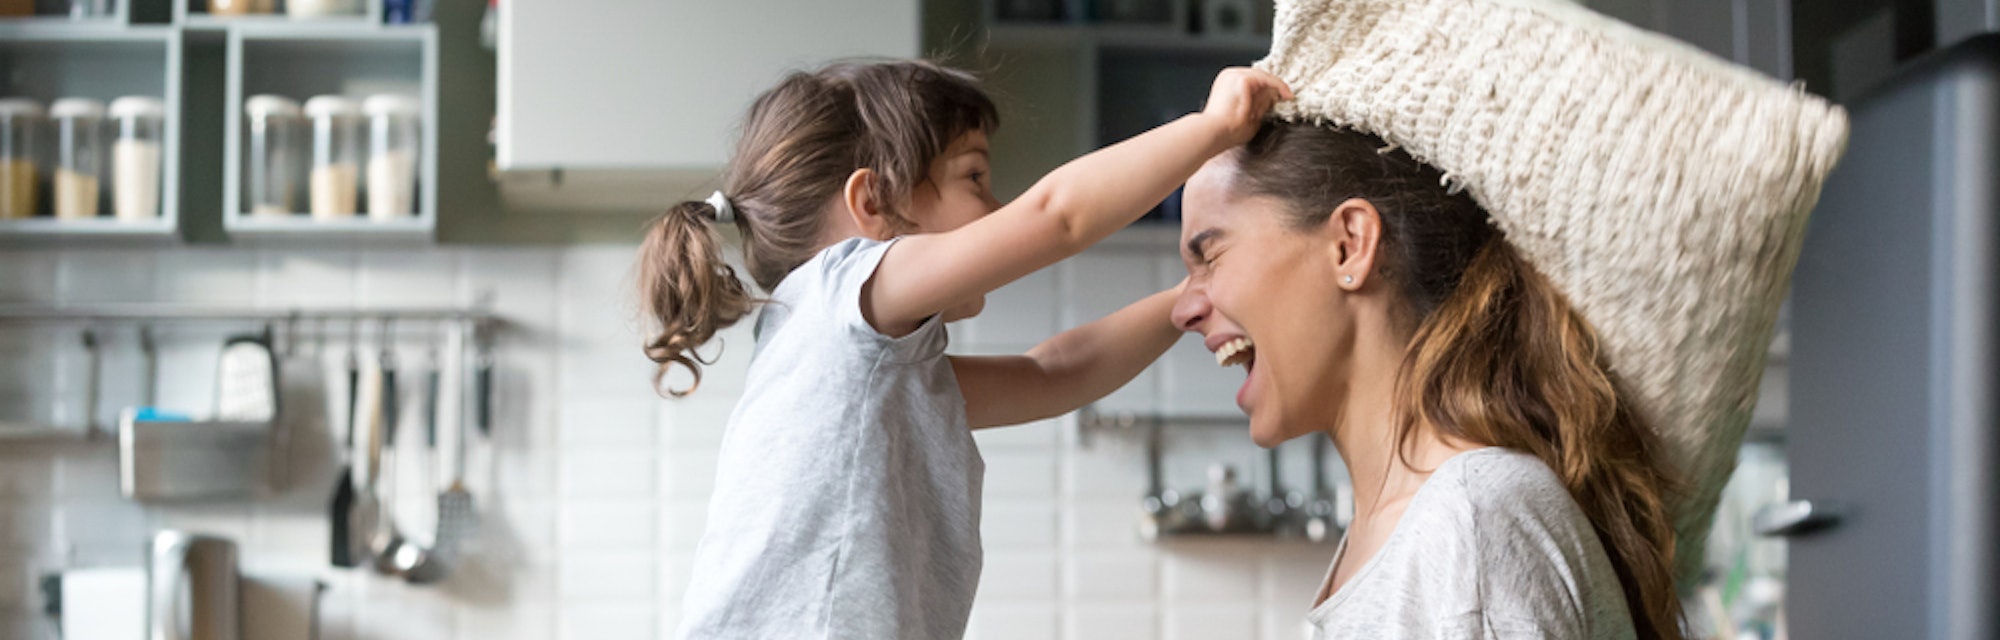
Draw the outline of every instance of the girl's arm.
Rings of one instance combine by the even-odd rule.
[[[1019,424],[1061,415],[1104,396],[1131,380],[1172,346],[1182,333],[1171,321],[1170,312],[1179,291],[1178,287],[1152,295],[1108,316],[1064,332],[1044,342],[1020,356],[955,356],[950,358],[965,400],[968,423],[974,428]]]
[[[1047,175],[1017,199],[992,214],[950,232],[906,236],[885,254],[861,296],[864,316],[880,333],[904,335],[928,318],[1077,253],[1137,220],[1216,154],[1249,141],[1274,103],[1293,97],[1289,88],[1275,76],[1249,68],[1227,69],[1218,76],[1204,110],[1070,162]]]

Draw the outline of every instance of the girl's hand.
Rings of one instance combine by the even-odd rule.
[[[1202,114],[1220,123],[1226,132],[1228,146],[1233,147],[1248,142],[1261,125],[1264,118],[1278,101],[1294,99],[1293,91],[1284,81],[1269,73],[1246,67],[1224,69],[1216,78]]]

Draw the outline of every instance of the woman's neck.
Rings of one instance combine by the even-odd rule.
[[[1341,416],[1329,433],[1353,484],[1356,520],[1368,521],[1386,505],[1397,503],[1412,497],[1437,466],[1457,453],[1477,447],[1470,443],[1438,436],[1436,430],[1419,421],[1405,443],[1406,458],[1397,451],[1398,422],[1394,405],[1396,381],[1408,335],[1401,340],[1364,336],[1355,346],[1373,345],[1373,351],[1358,351],[1355,372],[1387,372],[1356,376],[1348,382]]]

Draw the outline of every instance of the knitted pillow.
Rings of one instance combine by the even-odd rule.
[[[1279,106],[1279,117],[1344,126],[1376,135],[1443,171],[1448,186],[1464,189],[1491,214],[1506,239],[1559,288],[1598,332],[1628,400],[1660,435],[1691,493],[1673,507],[1679,543],[1677,575],[1688,580],[1699,570],[1704,542],[1752,412],[1771,334],[1798,252],[1806,218],[1845,143],[1848,122],[1841,108],[1676,41],[1634,28],[1560,0],[1278,0],[1273,51],[1256,65],[1290,82],[1298,100]]]

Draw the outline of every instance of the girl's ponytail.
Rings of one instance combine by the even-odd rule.
[[[648,337],[643,348],[648,358],[659,365],[654,377],[654,388],[676,397],[686,396],[700,385],[703,365],[713,363],[702,359],[695,349],[709,342],[716,333],[737,323],[752,311],[756,301],[723,255],[724,241],[712,227],[716,214],[715,206],[698,200],[678,203],[654,221],[646,233],[638,258],[637,279],[642,312],[656,324],[658,332]],[[694,379],[685,389],[673,389],[663,386],[673,365],[686,367]]]

